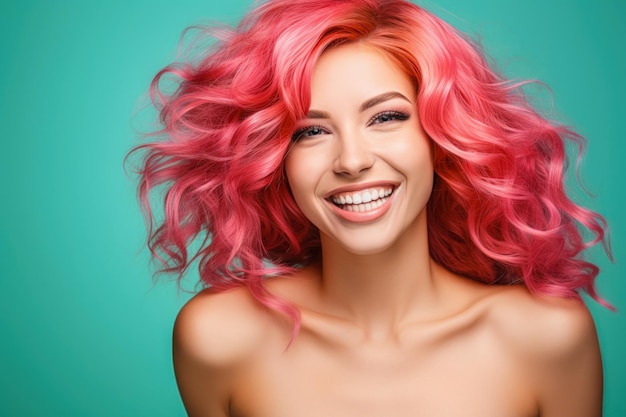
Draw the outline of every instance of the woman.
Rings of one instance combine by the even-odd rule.
[[[577,292],[582,289],[601,302],[593,287],[598,268],[579,257],[586,246],[576,225],[581,225],[594,235],[592,244],[604,241],[604,221],[599,215],[574,204],[564,193],[565,140],[583,143],[578,135],[541,117],[526,102],[519,87],[497,76],[473,44],[444,22],[409,2],[398,0],[272,0],[261,5],[194,63],[170,65],[152,83],[167,140],[147,144],[140,190],[151,218],[147,195],[156,185],[167,184],[164,221],[151,231],[150,249],[165,262],[165,270],[182,274],[196,258],[206,288],[181,310],[174,329],[174,365],[181,395],[189,416],[301,417],[308,416],[600,416],[602,399],[601,360],[593,322]],[[179,76],[178,90],[168,96],[157,91],[162,75]],[[198,252],[189,255],[188,246],[200,235]]]

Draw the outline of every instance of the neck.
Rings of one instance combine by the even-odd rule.
[[[396,330],[404,322],[432,310],[437,297],[434,276],[440,268],[429,257],[425,212],[422,214],[390,248],[372,255],[359,255],[352,253],[336,244],[333,240],[322,236],[322,293],[339,314],[362,328],[369,334],[381,334]]]

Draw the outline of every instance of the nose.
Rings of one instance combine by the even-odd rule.
[[[370,147],[365,138],[354,133],[349,135],[342,135],[337,142],[337,151],[334,163],[334,169],[335,173],[346,176],[357,176],[368,170],[374,164],[375,158]]]

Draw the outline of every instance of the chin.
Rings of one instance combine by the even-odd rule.
[[[401,239],[401,233],[394,236],[384,236],[384,232],[378,231],[372,231],[372,233],[351,233],[350,236],[324,236],[322,245],[357,256],[371,256],[381,254],[388,251],[396,246]]]
[[[379,245],[369,245],[347,246],[342,246],[345,251],[358,256],[371,256],[383,253],[389,249],[394,245],[392,244],[383,246]]]

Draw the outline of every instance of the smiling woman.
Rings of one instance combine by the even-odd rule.
[[[314,70],[311,82],[311,102],[307,117],[301,120],[294,136],[295,141],[285,159],[285,170],[292,194],[299,208],[319,232],[323,248],[339,245],[349,252],[361,254],[375,254],[391,247],[410,228],[415,236],[422,233],[425,242],[427,236],[425,208],[433,185],[432,152],[429,139],[420,126],[416,105],[417,95],[413,81],[382,52],[363,43],[349,43],[331,49],[321,56]]]
[[[417,6],[403,0],[270,0],[251,12],[239,26],[206,51],[197,62],[175,64],[163,70],[152,83],[156,105],[161,111],[163,140],[140,146],[145,156],[139,189],[150,215],[148,194],[154,187],[166,183],[165,220],[150,231],[150,248],[169,271],[182,274],[197,257],[206,287],[180,311],[174,331],[174,363],[180,392],[190,416],[290,417],[295,416],[601,416],[603,370],[593,322],[578,293],[583,290],[600,302],[593,285],[599,269],[580,255],[586,247],[605,240],[604,218],[570,201],[563,189],[566,141],[584,142],[573,132],[540,116],[526,101],[519,85],[506,81],[490,69],[478,48],[450,26]],[[159,93],[160,78],[168,73],[181,78],[173,95]],[[188,245],[200,235],[205,240],[196,254],[188,255]],[[585,244],[579,225],[595,237]]]

